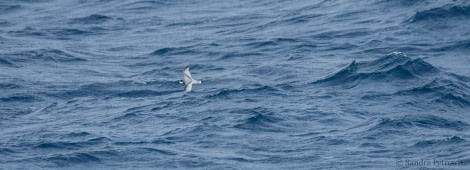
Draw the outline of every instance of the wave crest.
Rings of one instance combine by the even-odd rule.
[[[36,60],[50,62],[62,63],[71,62],[77,62],[86,61],[85,59],[81,58],[57,49],[39,49],[37,50],[25,51],[12,54],[13,55],[7,55],[9,61],[15,62],[18,63],[31,62]]]
[[[104,15],[94,14],[86,17],[76,18],[75,18],[71,20],[71,24],[98,24],[103,23],[109,20],[114,19],[112,18]]]
[[[348,65],[339,71],[325,78],[313,82],[313,84],[343,85],[349,86],[359,84],[365,81],[371,81],[375,82],[379,81],[386,82],[392,82],[396,80],[400,80],[415,79],[415,78],[432,76],[438,73],[439,69],[421,59],[412,59],[400,52],[395,52],[373,61],[359,63],[354,60]]]
[[[438,78],[422,86],[404,90],[401,90],[395,93],[397,95],[407,96],[412,95],[419,95],[424,96],[429,99],[436,103],[441,103],[452,106],[466,107],[470,107],[470,98],[469,94],[470,90],[470,86],[467,85],[470,81],[469,79],[461,76],[450,74],[447,79]]]
[[[431,140],[421,141],[412,146],[420,148],[435,147],[446,147],[454,145],[465,144],[467,144],[468,146],[469,142],[468,141],[462,138],[457,136],[454,136],[449,138],[438,140]]]
[[[470,7],[468,6],[442,6],[444,7],[440,7],[422,11],[416,12],[416,13],[409,21],[412,23],[426,22],[443,21],[451,20],[456,19],[460,19],[464,18],[466,19],[470,19]]]

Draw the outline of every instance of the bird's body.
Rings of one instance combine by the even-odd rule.
[[[192,85],[195,84],[201,84],[201,81],[197,80],[194,80],[191,75],[189,71],[189,66],[187,66],[183,71],[183,76],[184,76],[183,80],[178,81],[180,82],[180,83],[185,85],[184,90],[186,92],[188,92],[192,90]]]

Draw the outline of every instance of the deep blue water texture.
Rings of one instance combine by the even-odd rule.
[[[262,169],[466,169],[470,168],[470,4],[462,0],[369,0],[357,1],[335,0],[245,0],[241,1],[151,0],[1,0],[0,8],[0,169]],[[190,92],[183,92],[183,86],[177,82],[183,78],[182,69],[189,65],[193,78],[203,81]],[[449,164],[436,165],[434,161],[443,161]]]

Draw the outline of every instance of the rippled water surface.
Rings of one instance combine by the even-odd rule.
[[[421,168],[470,169],[470,3],[458,0],[372,0],[356,1],[338,0],[292,1],[270,0],[216,1],[176,0],[172,1],[114,0],[1,0],[0,8],[0,169],[80,169],[84,168],[139,169],[373,169]],[[194,85],[192,92],[183,92],[183,86],[177,82],[183,78],[182,71],[189,64],[193,78],[202,80],[202,84]]]

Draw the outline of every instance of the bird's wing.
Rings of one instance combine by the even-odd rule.
[[[191,75],[189,71],[189,66],[188,66],[183,70],[183,74],[185,78],[187,78],[192,79]]]
[[[185,85],[184,90],[186,92],[188,92],[192,90],[192,83],[189,83]]]

